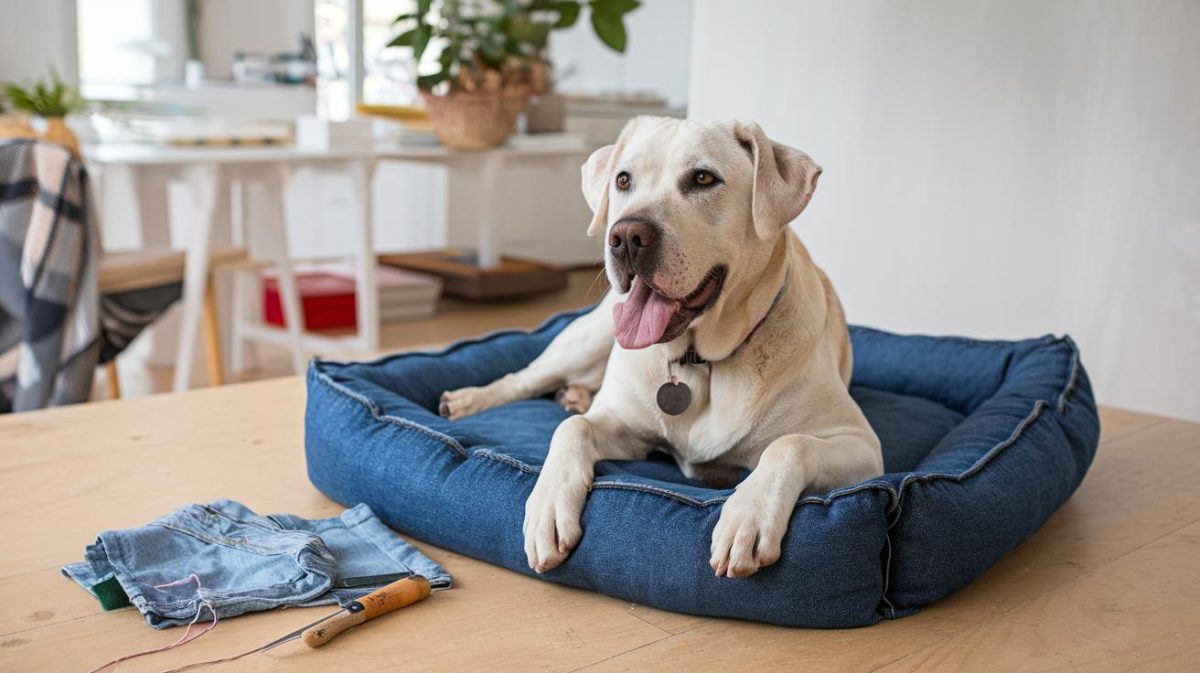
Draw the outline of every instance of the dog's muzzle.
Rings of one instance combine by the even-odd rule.
[[[622,292],[628,292],[633,275],[638,274],[648,278],[653,276],[659,261],[660,251],[661,229],[656,223],[642,218],[621,218],[611,227],[608,238],[609,253],[608,258]]]

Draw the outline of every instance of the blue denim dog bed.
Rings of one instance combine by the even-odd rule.
[[[729,490],[715,490],[685,478],[669,459],[601,463],[582,518],[584,538],[564,564],[543,578],[675,611],[811,627],[852,627],[907,615],[969,583],[1040,527],[1079,485],[1095,453],[1100,428],[1089,382],[1069,337],[1006,342],[900,335],[853,327],[854,367],[852,391],[882,441],[887,475],[801,500],[791,520],[779,562],[746,579],[715,578],[708,564],[710,537]],[[557,316],[532,333],[506,332],[454,345],[443,353],[398,355],[359,365],[314,361],[307,375],[306,447],[310,480],[324,493],[347,506],[365,501],[388,525],[422,540],[529,575],[521,537],[524,507],[555,429],[567,414],[550,398],[521,401],[452,422],[438,416],[438,399],[444,390],[484,384],[527,365],[577,313]]]

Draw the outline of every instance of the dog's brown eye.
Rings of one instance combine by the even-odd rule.
[[[693,177],[694,181],[697,185],[706,186],[713,184],[716,180],[715,176],[707,171],[701,170],[695,172]]]
[[[618,189],[624,191],[629,189],[631,185],[631,179],[628,173],[624,172],[621,172],[617,175],[615,183]]]

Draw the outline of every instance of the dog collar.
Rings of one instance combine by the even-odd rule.
[[[712,362],[700,356],[693,343],[689,343],[688,348],[680,358],[668,362],[668,381],[661,385],[656,396],[656,401],[660,409],[665,413],[673,416],[681,414],[690,406],[691,398],[690,386],[679,381],[670,368],[672,364],[689,365],[709,364],[710,374]],[[764,316],[758,321],[746,336],[730,353],[725,359],[731,357],[750,340],[767,319],[780,301],[788,282],[788,275],[785,279]]]
[[[725,359],[732,357],[741,348],[748,342],[765,322],[780,301],[788,284],[789,271],[767,310],[762,317],[747,334],[745,338],[735,347]],[[693,343],[689,344],[683,355],[671,362],[675,364],[688,365],[710,364],[714,361],[707,360],[700,356]]]

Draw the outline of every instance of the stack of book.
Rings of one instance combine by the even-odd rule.
[[[303,310],[306,330],[352,328],[356,326],[356,282],[354,269],[351,265],[328,264],[324,265],[298,265],[294,271]],[[386,323],[434,316],[442,287],[440,279],[429,275],[380,265],[376,271],[379,300],[380,321]],[[263,319],[266,324],[285,326],[277,280],[272,273],[266,272],[263,283]]]
[[[442,292],[442,281],[437,277],[422,273],[386,266],[378,265],[376,275],[378,287],[381,322],[386,323],[433,316],[436,310],[437,302]]]

